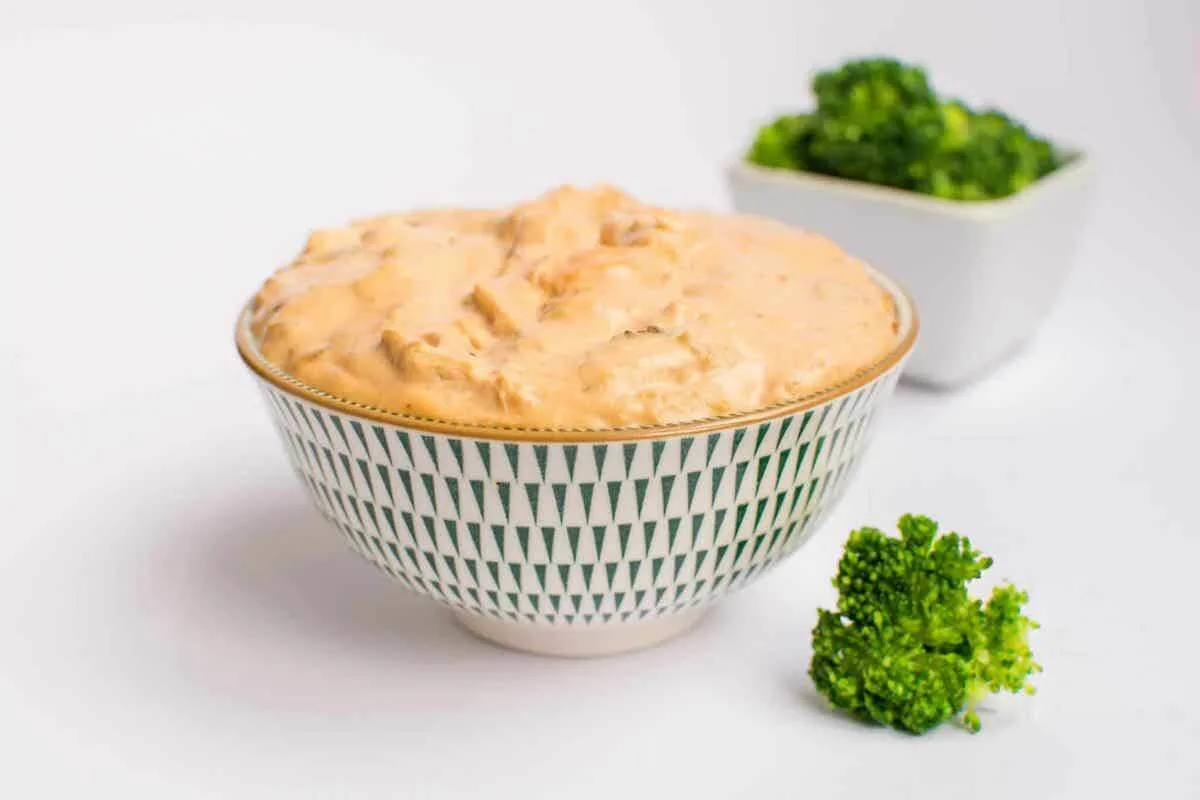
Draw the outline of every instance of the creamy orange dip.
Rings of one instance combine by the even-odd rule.
[[[893,301],[858,262],[821,237],[756,217],[653,208],[609,186],[583,190],[565,185],[523,205],[497,210],[428,210],[381,216],[313,233],[297,260],[273,274],[254,298],[252,328],[264,356],[289,375],[333,395],[397,412],[460,422],[539,427],[600,427],[684,421],[756,409],[828,387],[883,358],[897,344]]]

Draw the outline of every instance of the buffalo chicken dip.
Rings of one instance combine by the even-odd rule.
[[[563,186],[522,204],[503,209],[433,209],[383,215],[312,233],[299,257],[270,276],[253,300],[251,325],[263,356],[289,375],[331,395],[397,413],[466,423],[526,427],[602,428],[679,422],[754,410],[826,389],[881,361],[895,348],[897,327],[892,299],[859,262],[819,235],[749,216],[654,207],[611,187],[583,188]]]

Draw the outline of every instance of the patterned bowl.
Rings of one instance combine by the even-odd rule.
[[[918,323],[910,298],[884,275],[872,274],[894,296],[899,325],[896,346],[883,360],[829,390],[752,412],[677,424],[602,430],[503,428],[405,416],[337,398],[294,379],[263,358],[249,329],[249,307],[239,317],[236,338],[240,355],[256,375],[289,458],[313,502],[356,551],[408,587],[450,607],[467,630],[511,648],[552,655],[591,656],[637,649],[664,641],[693,625],[714,600],[744,585],[800,547],[840,497],[917,336]]]

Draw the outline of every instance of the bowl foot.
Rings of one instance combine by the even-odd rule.
[[[708,611],[707,606],[637,622],[618,622],[584,626],[548,625],[500,620],[475,614],[459,613],[454,616],[462,626],[480,638],[507,648],[541,655],[565,657],[590,657],[611,655],[643,649],[662,643],[683,633],[695,625]]]

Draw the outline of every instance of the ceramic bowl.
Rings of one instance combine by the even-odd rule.
[[[358,553],[411,589],[450,607],[467,629],[491,641],[517,649],[551,655],[588,656],[632,650],[660,642],[690,627],[715,600],[753,580],[802,545],[842,494],[917,335],[917,321],[908,296],[883,276],[875,276],[894,296],[899,325],[895,347],[884,359],[829,390],[754,412],[680,424],[603,430],[503,428],[404,416],[337,398],[297,381],[263,358],[249,329],[249,307],[239,319],[236,338],[241,355],[256,377],[290,461],[314,504]]]
[[[860,182],[786,170],[770,169],[742,162],[730,167],[727,177],[735,210],[765,216],[828,236],[856,256],[891,275],[911,292],[922,313],[922,338],[905,367],[905,376],[943,388],[955,388],[987,373],[1032,337],[1053,308],[1067,276],[1091,195],[1094,169],[1085,154],[1068,150],[1066,165],[1009,198],[980,202],[958,202]]]

